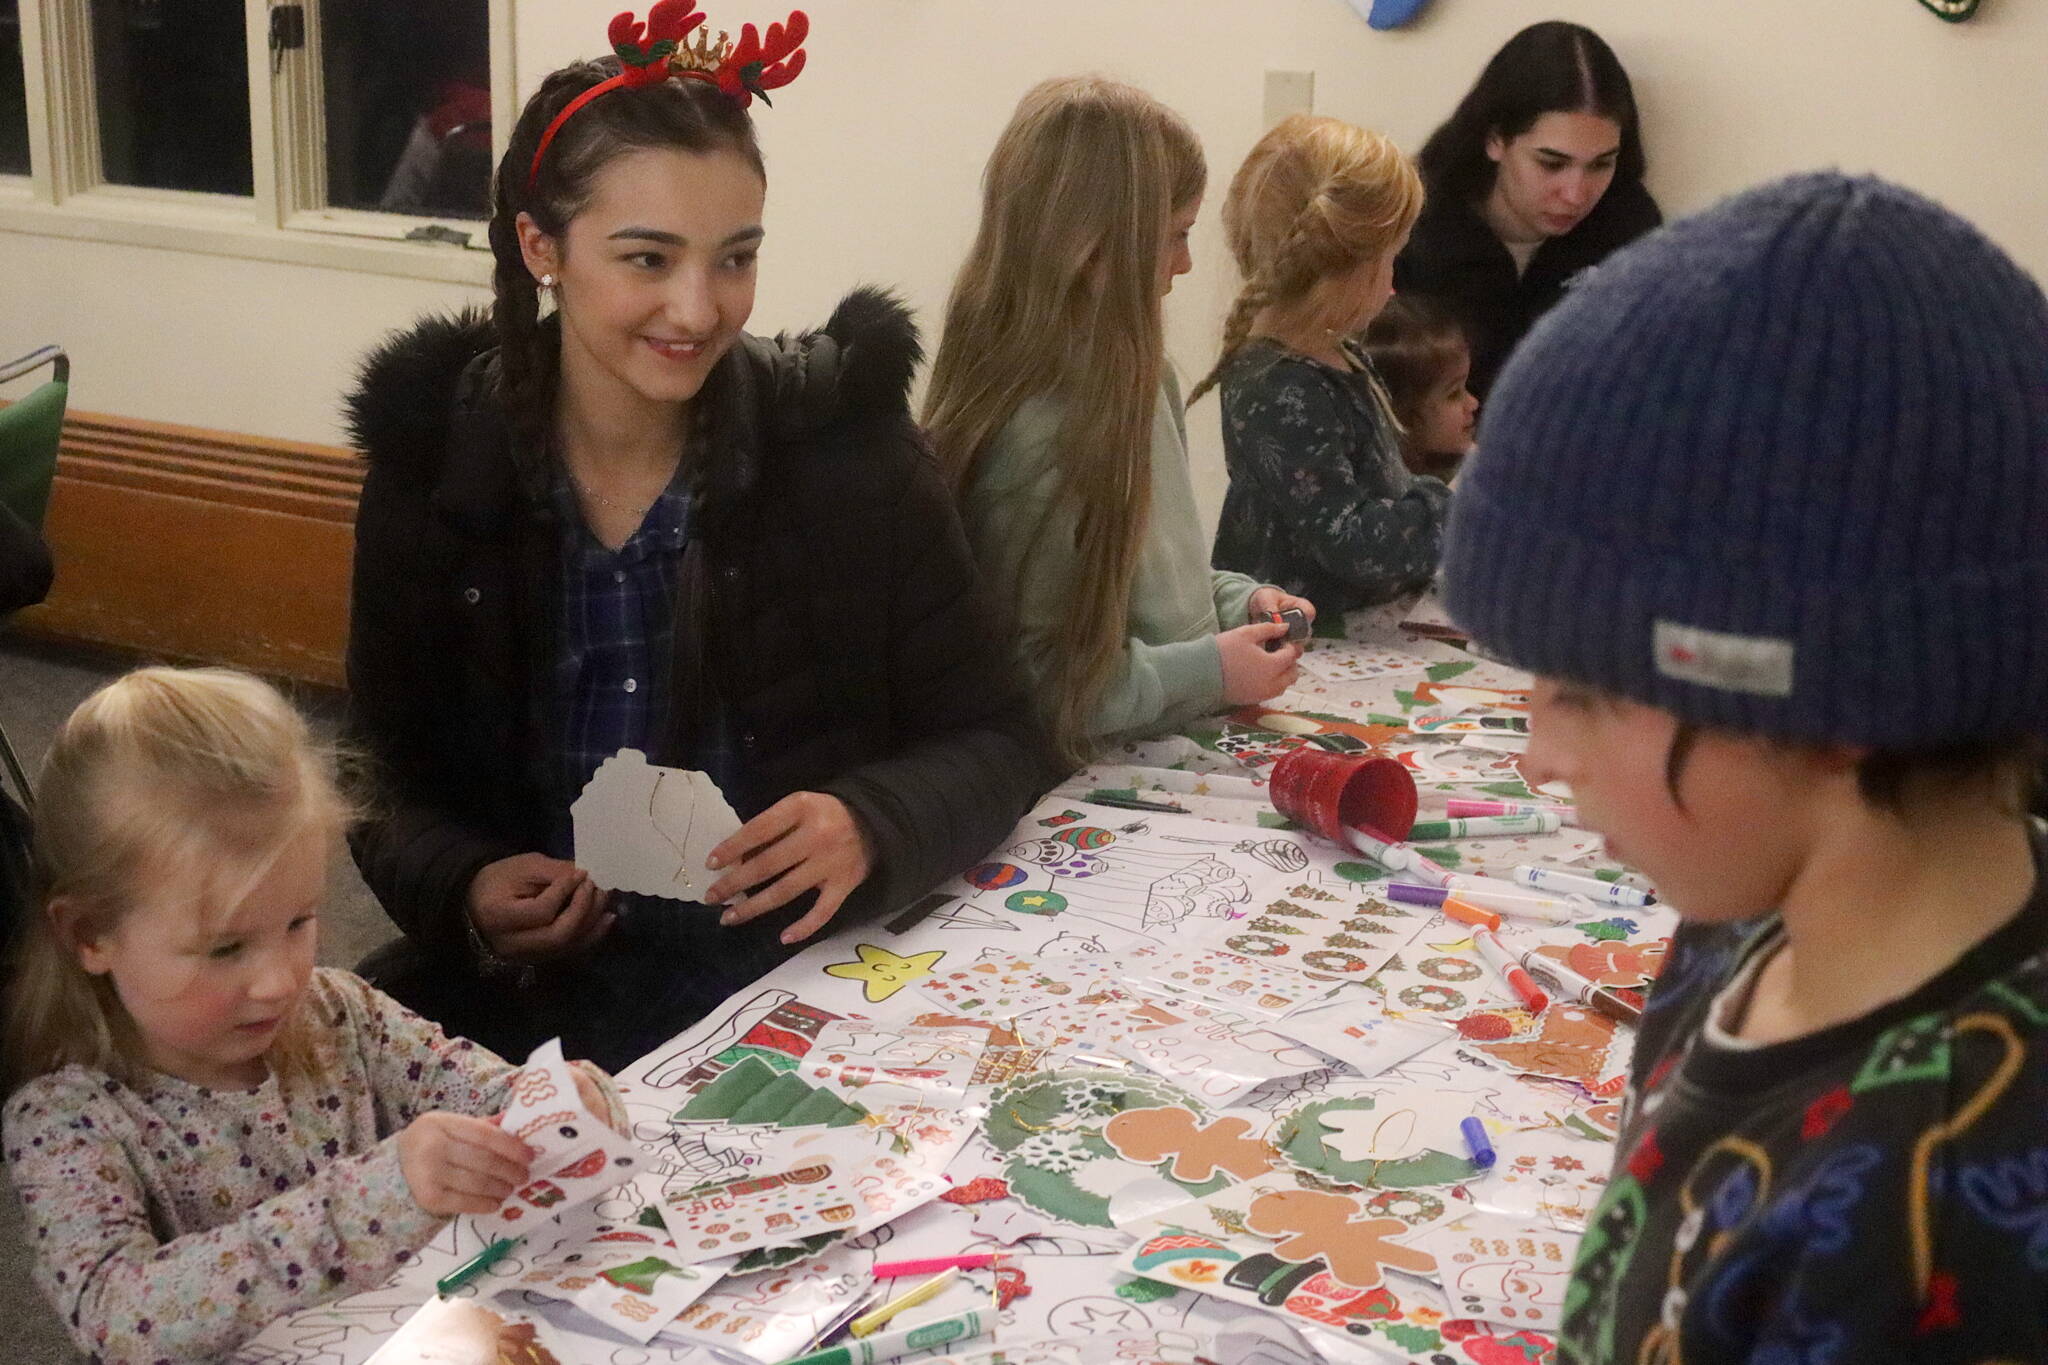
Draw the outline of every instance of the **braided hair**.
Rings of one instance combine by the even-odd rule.
[[[559,343],[541,321],[539,289],[523,258],[517,224],[523,213],[551,238],[562,241],[569,224],[594,196],[599,173],[619,156],[641,149],[676,149],[699,154],[733,151],[765,177],[765,167],[750,117],[742,106],[709,83],[674,78],[651,85],[613,90],[589,103],[563,123],[534,176],[535,153],[544,132],[567,104],[589,89],[619,73],[619,60],[608,57],[563,67],[549,75],[523,109],[494,179],[489,238],[494,258],[493,320],[500,347],[502,395],[516,437],[529,449],[545,449],[551,430],[559,367]]]
[[[1330,118],[1294,115],[1275,126],[1254,147],[1232,180],[1222,212],[1225,234],[1245,282],[1227,317],[1217,366],[1190,392],[1189,404],[1216,385],[1226,364],[1248,340],[1259,315],[1268,308],[1304,304],[1320,282],[1391,253],[1419,215],[1423,199],[1420,179],[1407,159],[1382,135]]]

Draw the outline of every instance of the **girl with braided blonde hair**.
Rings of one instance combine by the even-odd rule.
[[[1389,601],[1426,584],[1435,570],[1450,494],[1445,483],[1408,473],[1401,458],[1399,429],[1382,382],[1352,339],[1392,297],[1392,267],[1421,209],[1424,193],[1413,166],[1385,137],[1334,119],[1294,115],[1276,126],[1255,146],[1233,180],[1223,211],[1225,230],[1245,283],[1228,317],[1219,365],[1194,393],[1220,387],[1225,453],[1231,480],[1212,556],[1215,566],[1251,574],[1336,611]]]

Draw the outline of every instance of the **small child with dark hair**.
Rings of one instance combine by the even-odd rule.
[[[1450,480],[1472,447],[1479,401],[1468,389],[1472,358],[1463,328],[1449,312],[1430,300],[1418,296],[1396,295],[1366,327],[1359,339],[1384,384],[1400,433],[1401,459],[1411,473]]]
[[[2037,285],[1972,226],[1924,198],[1874,179],[1817,173],[1764,186],[1620,251],[1536,325],[1490,391],[1489,437],[1464,472],[1445,546],[1446,608],[1480,645],[1535,673],[1526,780],[1569,783],[1583,822],[1655,883],[1683,921],[1642,1019],[1613,1177],[1582,1246],[1563,1310],[1560,1362],[1979,1362],[2048,1360],[2048,906],[2040,868],[2048,843],[2024,815],[2048,713],[2048,305]]]

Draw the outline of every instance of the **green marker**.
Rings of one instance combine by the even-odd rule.
[[[523,1241],[523,1237],[497,1238],[473,1257],[435,1282],[437,1293],[444,1298],[481,1275]]]
[[[897,1331],[879,1333],[808,1354],[791,1361],[786,1365],[879,1365],[910,1353],[979,1337],[993,1330],[992,1316],[980,1310],[973,1310],[956,1316],[935,1320]]]
[[[1514,836],[1550,833],[1559,830],[1562,822],[1557,815],[1546,811],[1523,814],[1467,817],[1415,823],[1408,834],[1409,842],[1494,836]]]

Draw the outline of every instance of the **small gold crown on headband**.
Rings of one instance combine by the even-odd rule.
[[[708,29],[699,27],[695,43],[683,41],[669,61],[671,69],[677,71],[686,70],[715,73],[731,53],[731,40],[728,32],[720,31],[714,44]]]

